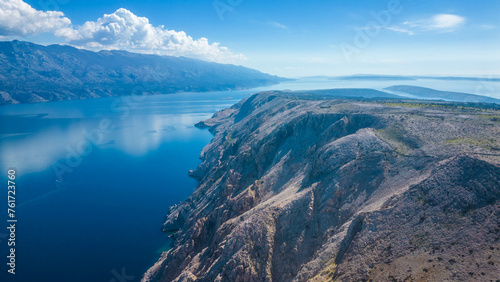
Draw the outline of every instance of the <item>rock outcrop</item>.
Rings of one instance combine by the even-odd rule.
[[[164,231],[173,233],[174,244],[143,277],[143,281],[417,281],[497,280],[500,275],[500,129],[498,106],[472,107],[454,103],[391,100],[315,98],[304,94],[268,92],[255,95],[199,124],[206,127],[216,136],[201,152],[202,164],[189,174],[199,180],[199,187],[186,201],[171,208],[163,227]]]

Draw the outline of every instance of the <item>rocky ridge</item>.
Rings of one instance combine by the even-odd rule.
[[[189,174],[199,180],[199,187],[186,201],[171,208],[163,227],[164,231],[173,233],[174,244],[143,277],[142,281],[424,281],[495,281],[500,275],[500,112],[499,105],[438,102],[408,100],[319,97],[302,93],[265,92],[253,96],[197,125],[207,127],[216,136],[201,152],[202,164]]]

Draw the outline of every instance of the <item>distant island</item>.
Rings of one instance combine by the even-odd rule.
[[[45,46],[23,41],[5,41],[0,43],[0,105],[5,104],[28,103],[92,98],[112,96],[154,94],[164,94],[178,92],[197,91],[201,92],[210,91],[245,89],[275,84],[288,79],[263,73],[246,67],[208,62],[191,58],[139,54],[122,51],[105,51],[95,52],[62,45],[53,45]]]
[[[481,95],[470,94],[466,93],[446,91],[441,91],[429,88],[415,86],[405,85],[397,85],[395,86],[388,87],[384,89],[396,92],[405,93],[415,96],[416,98],[427,99],[441,99],[449,101],[470,102],[495,103],[500,104],[500,99],[493,98]]]
[[[309,98],[313,99],[322,98],[352,99],[359,98],[378,99],[376,98],[395,99],[405,99],[409,98],[405,94],[411,95],[410,99],[416,99],[442,101],[448,101],[474,103],[489,103],[500,104],[500,99],[490,97],[481,95],[471,94],[458,92],[442,91],[429,88],[406,85],[396,85],[382,89],[389,92],[365,88],[343,88],[316,90],[303,90],[291,91],[295,95],[301,95],[303,99]],[[281,91],[277,91],[279,94]]]
[[[358,75],[340,76],[336,76],[330,77],[326,76],[322,76],[323,78],[327,78],[331,80],[363,80],[380,81],[393,80],[391,81],[398,80],[414,80],[423,79],[436,80],[465,81],[485,81],[496,82],[500,81],[500,77],[476,77],[454,76],[415,76],[393,75],[387,75],[365,74],[356,74]],[[318,78],[321,76],[317,76]]]
[[[416,78],[411,77],[407,76],[391,75],[376,75],[364,74],[361,74],[357,75],[332,77],[328,79],[335,80],[378,80],[382,81],[387,80],[416,80]]]

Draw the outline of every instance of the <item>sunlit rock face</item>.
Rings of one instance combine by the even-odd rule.
[[[201,153],[203,163],[190,174],[199,180],[198,188],[186,201],[171,208],[163,227],[164,231],[173,233],[176,242],[143,277],[143,281],[345,281],[462,280],[496,280],[500,269],[500,166],[500,130],[497,106],[486,105],[466,107],[462,104],[357,98],[343,99],[327,96],[274,92],[268,92],[255,95],[199,124],[216,135]]]

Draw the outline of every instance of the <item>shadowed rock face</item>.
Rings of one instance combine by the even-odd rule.
[[[405,280],[496,280],[500,270],[500,207],[498,201],[500,197],[500,128],[495,109],[467,107],[446,103],[428,105],[409,101],[341,100],[275,92],[268,92],[255,95],[199,124],[206,127],[216,136],[201,152],[202,164],[190,174],[201,182],[189,200],[171,208],[163,229],[174,233],[175,243],[144,276],[143,281],[308,281]]]

